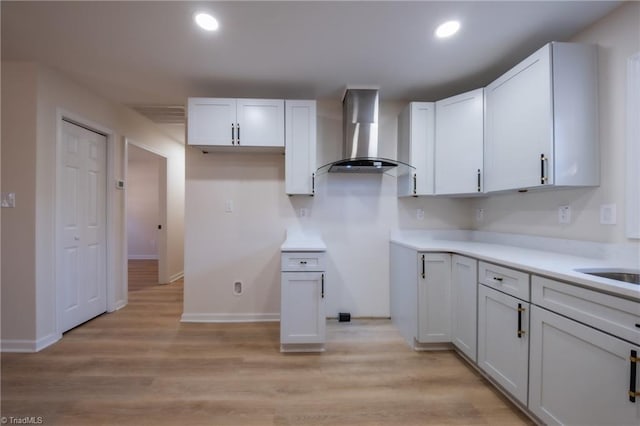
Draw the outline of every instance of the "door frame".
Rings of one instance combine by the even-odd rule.
[[[159,219],[160,223],[163,227],[157,240],[158,260],[158,284],[167,284],[171,282],[168,265],[168,247],[167,228],[168,196],[167,191],[168,183],[167,179],[168,173],[168,157],[160,151],[126,137],[124,139],[124,180],[128,183],[128,168],[129,144],[156,155],[161,158],[162,164],[159,175]],[[125,269],[128,262],[128,203],[126,195],[124,201],[124,235]],[[126,284],[126,289],[128,292],[128,280],[125,280]]]
[[[106,162],[105,167],[106,177],[105,205],[106,247],[105,254],[106,308],[107,312],[112,312],[126,306],[126,299],[118,298],[118,282],[122,283],[123,276],[117,276],[118,264],[123,262],[117,257],[118,233],[116,212],[117,196],[115,185],[110,185],[111,182],[115,182],[115,168],[116,150],[114,132],[110,129],[83,116],[57,107],[56,114],[56,148],[55,163],[54,224],[55,228],[54,235],[54,267],[55,271],[54,281],[56,333],[61,336],[63,332],[62,325],[63,299],[62,294],[61,271],[59,265],[59,249],[62,238],[61,233],[61,220],[60,203],[62,191],[62,169],[61,165],[63,144],[62,131],[63,121],[66,121],[102,135],[106,136]]]

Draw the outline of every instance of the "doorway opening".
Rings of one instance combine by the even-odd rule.
[[[166,172],[167,162],[165,157],[133,142],[127,140],[126,147],[126,183],[127,187],[126,196],[126,224],[128,283],[128,292],[134,292],[150,288],[157,285],[169,282],[166,266]]]

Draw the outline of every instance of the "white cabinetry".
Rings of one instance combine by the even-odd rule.
[[[477,358],[477,289],[478,285],[477,274],[477,260],[457,255],[452,255],[451,298],[451,339],[453,344],[470,359],[475,362]]]
[[[506,391],[523,404],[527,405],[529,335],[528,331],[529,315],[529,303],[495,290],[484,285],[480,285],[478,291],[478,366]]]
[[[282,254],[280,339],[282,352],[295,352],[324,351],[326,321],[324,295],[325,284],[324,263],[324,253],[316,252],[304,252],[294,253],[288,252]]]
[[[397,180],[397,193],[399,197],[407,196],[434,195],[434,166],[435,144],[435,104],[430,102],[411,102],[401,113],[398,118],[398,135],[397,160],[414,166],[414,169],[400,168]]]
[[[187,145],[204,146],[234,146],[284,148],[284,101],[275,99],[239,99],[217,98],[189,98],[187,108]]]
[[[435,102],[435,194],[440,195],[465,195],[482,193],[484,103],[484,90],[482,88]]]
[[[451,315],[450,299],[451,295],[451,256],[447,253],[421,253],[406,247],[391,243],[391,256],[390,272],[391,284],[391,317],[394,324],[399,330],[409,345],[414,348],[418,348],[423,344],[434,344],[449,343],[451,339],[450,323]]]
[[[316,100],[285,100],[285,187],[287,195],[313,195],[315,191],[316,147]]]
[[[640,310],[639,303],[534,275],[532,282],[532,304],[531,331],[529,409],[547,424],[618,424],[623,425],[640,424],[640,395],[633,396],[640,388]]]
[[[486,87],[485,134],[485,192],[548,186],[594,186],[599,184],[598,108],[597,91],[597,51],[595,46],[555,42],[546,45]]]
[[[640,374],[635,373],[635,381],[631,381],[633,369],[640,370],[638,363],[630,358],[640,356],[640,346],[629,343],[541,308],[533,306],[531,318],[531,345],[529,409],[545,423],[551,425],[569,424],[578,425],[640,425],[640,396],[633,398],[628,394],[633,387],[636,391],[640,389],[638,380]]]

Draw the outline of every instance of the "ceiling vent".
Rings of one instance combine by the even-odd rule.
[[[140,114],[146,117],[155,123],[160,124],[185,124],[185,106],[163,106],[135,105],[130,107]]]

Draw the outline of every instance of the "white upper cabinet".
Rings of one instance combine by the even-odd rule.
[[[484,105],[484,88],[475,90],[439,101],[435,103],[435,194],[440,195],[466,195],[482,193]]]
[[[397,179],[398,191],[398,196],[434,195],[435,115],[435,104],[431,102],[411,102],[400,114],[398,120],[398,140],[397,159],[414,167],[414,169],[400,168]]]
[[[485,118],[485,192],[533,188],[547,186],[595,186],[599,184],[599,158],[597,92],[597,51],[595,46],[555,42],[546,45],[485,88],[486,103]]]
[[[269,99],[232,99],[210,98],[189,98],[187,114],[187,140],[189,145],[208,146],[284,147],[284,101]]]
[[[314,195],[315,187],[316,152],[316,100],[285,100],[285,185],[286,193],[290,195]]]

